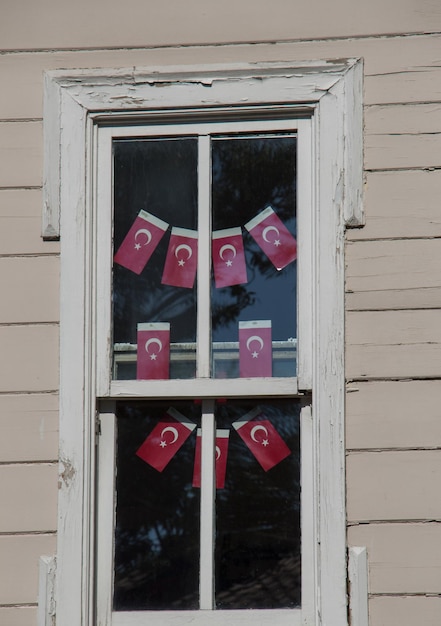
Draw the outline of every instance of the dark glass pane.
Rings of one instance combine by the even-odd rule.
[[[231,425],[256,407],[257,402],[245,401],[233,401],[217,405],[217,428],[231,428],[225,488],[216,491],[216,608],[221,609],[284,608],[299,606],[301,598],[300,505],[300,436],[299,428],[300,402],[293,400],[269,401],[258,402],[262,417],[270,423],[291,453],[267,471],[263,469],[250,449]],[[269,449],[276,444],[277,436],[273,435],[267,423],[255,416],[253,436],[256,454],[270,454]],[[266,437],[264,428],[270,431],[270,436]]]
[[[116,517],[115,546],[114,610],[198,609],[199,603],[199,538],[200,490],[192,488],[196,430],[194,430],[161,472],[135,454],[156,427],[161,432],[166,428],[162,438],[166,444],[173,440],[173,432],[169,429],[170,424],[163,424],[165,414],[171,405],[189,420],[200,426],[200,407],[191,402],[131,402],[117,403]],[[154,463],[152,454],[167,452],[167,446],[162,447],[155,441],[155,448],[143,453],[150,463]]]
[[[139,235],[129,243],[128,254],[141,254],[148,249],[154,251],[139,274],[117,262],[114,263],[113,285],[113,340],[115,345],[114,362],[114,379],[136,379],[136,363],[137,325],[141,323],[169,323],[171,348],[169,378],[187,378],[195,376],[196,306],[196,281],[192,288],[162,284],[164,269],[172,227],[197,231],[197,140],[193,138],[169,139],[115,140],[114,147],[114,251],[119,253],[141,209],[170,225],[155,248],[155,235],[149,243],[157,225],[144,221],[135,228]],[[158,349],[153,343],[148,356]]]
[[[296,376],[296,300],[297,264],[294,260],[279,270],[243,226],[269,206],[295,239],[296,235],[296,137],[282,135],[233,137],[214,139],[212,145],[212,195],[213,231],[241,227],[245,254],[247,277],[246,283],[217,288],[213,279],[212,303],[213,377],[231,378],[239,376],[238,322],[265,320],[272,322],[272,376]],[[271,225],[266,238],[280,251],[283,246],[277,238],[275,227]],[[259,341],[249,346],[259,356]],[[232,260],[226,247],[223,257],[226,263]]]

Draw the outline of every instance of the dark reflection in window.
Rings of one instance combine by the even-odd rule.
[[[117,493],[115,547],[114,610],[198,609],[199,603],[199,538],[200,490],[192,487],[194,458],[195,432],[186,441],[161,473],[136,456],[136,452],[164,415],[171,405],[195,424],[200,425],[200,407],[190,402],[122,402],[117,404],[117,466],[116,489]]]
[[[233,428],[230,437],[225,489],[217,490],[216,513],[216,608],[221,609],[284,608],[300,606],[301,584],[300,519],[300,435],[299,429],[300,402],[293,400],[282,400],[270,402],[258,402],[263,414],[291,450],[291,454],[266,473]],[[256,407],[256,401],[234,401],[217,405],[217,428],[229,428],[237,420]]]
[[[128,348],[125,353],[124,345],[137,343],[137,324],[147,322],[170,322],[170,339],[173,344],[191,342],[194,347],[186,360],[170,360],[170,378],[190,378],[195,376],[196,305],[196,288],[180,288],[161,284],[162,277],[172,226],[197,231],[197,138],[168,139],[114,140],[114,252],[118,250],[141,209],[166,222],[170,225],[140,276],[115,263],[113,277],[113,342],[118,345],[122,353],[115,351],[114,378],[136,379],[136,356]]]
[[[276,135],[251,135],[238,138],[230,137],[212,139],[212,195],[213,231],[242,227],[248,283],[220,288],[216,288],[213,280],[211,293],[212,299],[213,377],[230,378],[239,376],[237,345],[238,339],[238,321],[270,320],[272,324],[273,358],[273,376],[296,376],[296,307],[297,263],[293,261],[279,272],[243,226],[270,205],[294,237],[296,237],[296,137],[280,134]]]

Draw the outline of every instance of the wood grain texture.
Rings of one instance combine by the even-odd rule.
[[[348,528],[348,545],[366,546],[368,553],[370,594],[441,593],[441,523],[433,523],[383,524],[362,524]]]
[[[410,451],[353,452],[347,455],[347,515],[349,521],[390,520],[412,520],[441,519],[441,502],[438,496],[441,479],[441,450],[420,450]]]
[[[346,375],[349,379],[366,377],[375,378],[393,378],[438,377],[441,370],[441,312],[437,310],[403,310],[397,311],[346,312]]]
[[[3,462],[46,461],[53,461],[57,459],[58,453],[58,396],[54,394],[20,394],[8,395],[0,395],[0,431],[2,435],[0,439],[0,457]]]
[[[35,626],[37,618],[37,607],[21,606],[16,606],[12,607],[0,607],[0,623],[9,626]]]
[[[22,464],[0,465],[0,500],[2,504],[0,512],[0,533],[16,532],[55,531],[57,526],[58,464],[52,464],[40,463],[38,464]]]
[[[415,239],[409,240],[349,242],[346,247],[346,307],[350,310],[358,310],[369,309],[373,310],[388,309],[435,308],[441,307],[441,239]]]
[[[255,0],[252,4],[230,0],[223,3],[210,3],[209,8],[203,0],[189,0],[185,3],[174,0],[151,0],[147,5],[140,0],[129,0],[123,5],[97,0],[92,4],[81,0],[75,5],[61,5],[53,0],[40,0],[36,3],[27,2],[25,10],[13,4],[8,7],[8,18],[0,29],[0,40],[4,49],[66,48],[116,46],[130,46],[246,41],[271,41],[283,39],[296,39],[387,34],[391,33],[434,32],[441,30],[441,7],[429,0],[419,0],[418,5],[412,0],[373,0],[369,4],[360,3],[355,11],[351,0],[337,0],[333,3],[332,20],[320,0],[313,0],[307,5],[279,0],[269,4],[263,0]],[[102,15],[106,15],[106,28],[102,27]]]
[[[441,447],[441,424],[440,413],[441,381],[408,381],[361,382],[348,385],[348,392],[346,396],[346,447],[349,449]]]
[[[4,296],[0,310],[0,324],[8,323],[41,322],[59,322],[59,257],[43,256],[41,257],[6,257],[0,258],[0,283],[2,287]]]
[[[16,326],[0,326],[0,343],[2,347],[0,363],[0,392],[48,391],[57,389],[59,377],[58,370],[58,340],[59,330],[57,325],[20,325]]]
[[[370,626],[415,626],[418,624],[424,624],[424,626],[439,626],[441,611],[441,597],[433,597],[427,596],[417,597],[413,596],[395,597],[374,597],[370,599],[369,606]]]
[[[429,168],[441,166],[441,133],[433,134],[426,134],[422,133],[417,135],[410,134],[396,135],[367,135],[365,141],[365,168],[369,170],[379,170],[403,168]]]
[[[36,534],[32,535],[0,535],[0,604],[24,604],[37,603],[38,591],[39,556],[44,555],[51,555],[56,553],[56,536],[52,534]]]
[[[386,238],[441,237],[441,215],[439,209],[439,199],[441,195],[441,171],[393,171],[368,173],[366,177],[365,194],[365,205],[366,223],[364,227],[347,231],[346,236],[348,240],[353,240]]]
[[[0,187],[29,187],[42,186],[42,164],[43,147],[42,122],[0,122]]]

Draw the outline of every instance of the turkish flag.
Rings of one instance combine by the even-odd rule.
[[[246,224],[245,227],[276,268],[279,271],[297,258],[297,245],[296,240],[283,223],[274,211],[270,205]]]
[[[261,409],[257,407],[247,414],[240,420],[232,424],[234,428],[265,471],[269,470],[286,458],[291,452],[286,444],[277,431],[262,413]]]
[[[247,283],[247,275],[244,250],[241,227],[233,228],[216,231],[212,233],[212,252],[215,282],[217,288]]]
[[[147,380],[156,379],[169,379],[170,347],[170,323],[166,322],[158,323],[141,323],[137,325],[137,379]]]
[[[119,264],[139,275],[144,268],[157,246],[168,227],[167,223],[145,211],[141,210],[114,257],[114,261]]]
[[[229,437],[230,431],[227,429],[216,429],[215,458],[216,488],[219,489],[223,489],[225,485],[226,469],[227,462]],[[201,451],[202,433],[201,429],[198,429],[196,442],[193,481],[192,483],[193,487],[201,487]]]
[[[239,321],[239,373],[240,377],[272,377],[272,345],[271,320],[257,320],[255,321]]]
[[[156,426],[136,452],[137,456],[157,470],[157,471],[162,472],[166,466],[188,438],[196,425],[171,406],[167,411],[164,417]]]
[[[197,241],[198,235],[197,231],[186,229],[173,227],[171,233],[169,244],[162,277],[162,284],[170,285],[180,287],[192,288],[194,283],[197,267]]]

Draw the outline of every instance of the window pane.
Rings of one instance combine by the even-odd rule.
[[[193,282],[197,255],[195,247],[197,226],[197,140],[193,138],[165,139],[114,140],[114,248],[115,256],[113,286],[114,379],[189,378],[195,375],[196,312],[196,281]]]
[[[213,269],[212,308],[213,376],[220,378],[259,376],[296,376],[296,270],[296,137],[282,134],[221,138],[213,139],[212,152]]]
[[[216,605],[217,609],[285,608],[299,606],[301,585],[300,520],[300,435],[299,430],[300,402],[295,400],[260,401],[256,410],[256,401],[234,401],[217,404],[216,421],[218,429],[231,429],[225,487],[216,491]],[[240,431],[247,428],[246,423],[236,432],[232,425],[254,409],[252,427],[240,437]],[[266,466],[266,472],[260,463]]]
[[[191,402],[132,402],[117,403],[116,515],[115,548],[114,610],[197,609],[199,605],[199,536],[200,490],[192,487],[196,433],[170,415],[177,416],[176,411],[196,426],[200,424],[200,407]],[[178,445],[181,439],[185,442],[177,451],[172,447]]]

